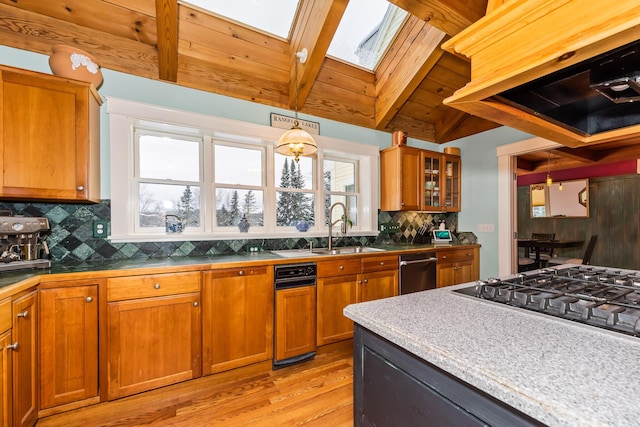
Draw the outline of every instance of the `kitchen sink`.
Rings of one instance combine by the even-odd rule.
[[[308,249],[301,249],[283,250],[271,251],[272,253],[286,258],[309,257],[316,256],[333,255],[356,254],[360,253],[383,252],[386,250],[382,249],[364,246],[351,246],[349,247],[337,247],[330,250],[327,248],[315,248],[311,251]]]

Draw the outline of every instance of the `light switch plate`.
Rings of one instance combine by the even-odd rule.
[[[494,224],[478,224],[477,229],[478,232],[494,232]]]

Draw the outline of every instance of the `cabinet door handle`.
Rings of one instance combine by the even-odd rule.
[[[447,257],[446,256],[442,256],[442,259],[446,259]]]
[[[19,345],[19,343],[17,342],[14,343],[10,345],[7,345],[6,349],[14,350],[14,351],[18,349]]]
[[[84,190],[84,186],[80,185],[78,187],[77,185],[77,189],[78,191],[82,191]]]
[[[158,283],[154,284],[154,289],[160,289],[160,285],[161,284]]]
[[[471,257],[473,255],[471,253],[467,253],[467,256]]]
[[[93,298],[91,296],[87,296],[89,297],[86,297],[85,301],[88,302],[88,303],[93,301]]]
[[[384,266],[384,261],[381,261],[380,264],[382,266]]]
[[[238,274],[241,276],[245,275],[244,274],[244,271],[242,270],[240,270]]]
[[[342,266],[339,266],[339,270],[344,270],[344,266],[340,265]]]
[[[21,317],[26,319],[27,317],[28,319],[29,314],[28,310],[25,310],[25,311],[18,313],[17,316],[19,318]]]
[[[364,279],[364,282],[365,284],[368,283],[368,279]]]
[[[362,280],[360,280],[359,279],[358,284],[362,284]]]
[[[194,304],[193,305],[194,307],[198,307],[199,305],[200,304],[196,301],[192,303]]]

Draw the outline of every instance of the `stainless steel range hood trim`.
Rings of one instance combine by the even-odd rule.
[[[570,131],[534,115],[503,104],[493,98],[497,94],[637,40],[640,33],[640,11],[635,0],[620,0],[613,5],[615,9],[603,11],[597,4],[586,0],[558,1],[545,0],[513,0],[504,4],[445,43],[443,49],[471,58],[471,82],[444,100],[445,104],[471,114],[509,126],[573,147],[640,137],[640,126],[631,126],[590,136]]]

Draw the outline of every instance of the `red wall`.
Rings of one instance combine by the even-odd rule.
[[[632,174],[638,173],[638,161],[634,159],[632,160],[624,161],[599,165],[595,165],[563,170],[551,171],[551,175],[554,182],[569,181],[567,180],[590,178],[609,176]],[[545,182],[546,178],[546,172],[518,176],[517,181],[517,186],[522,186]]]

